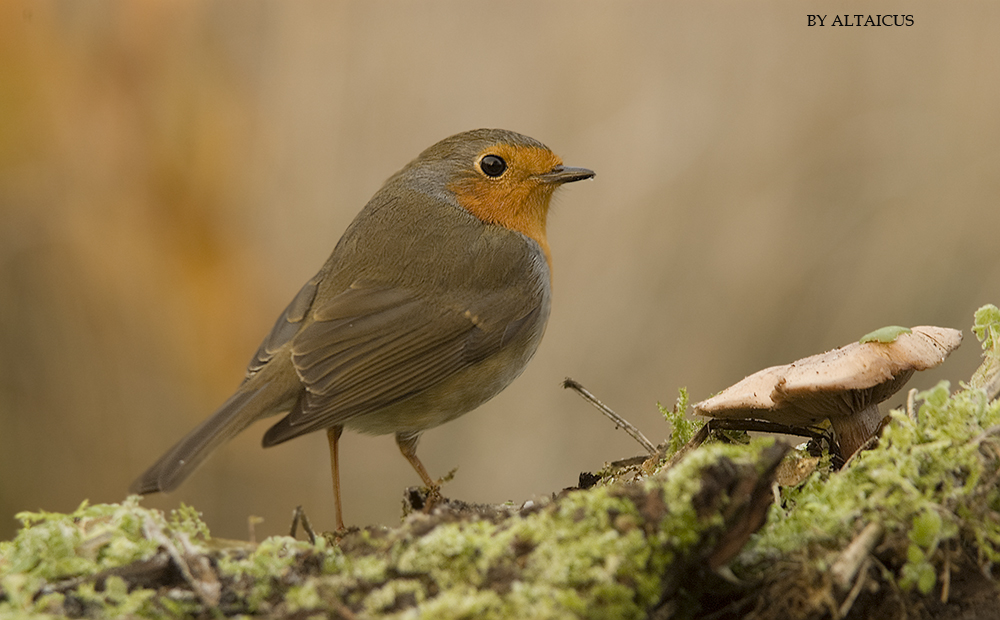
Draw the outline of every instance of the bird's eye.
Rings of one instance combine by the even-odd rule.
[[[507,170],[507,163],[499,156],[490,154],[483,157],[480,162],[480,167],[484,174],[490,177],[495,178],[500,176]]]

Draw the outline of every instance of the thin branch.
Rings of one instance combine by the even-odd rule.
[[[916,395],[918,392],[916,388],[911,388],[908,392],[907,396],[906,407],[907,415],[912,422],[917,423],[918,421],[918,413],[915,402],[916,400]]]
[[[830,569],[835,584],[843,590],[848,590],[855,581],[855,576],[859,574],[862,565],[871,552],[881,539],[884,533],[884,529],[879,523],[868,523],[863,529],[841,553]]]
[[[293,517],[289,537],[296,538],[298,526],[300,523],[306,533],[311,544],[316,544],[316,535],[306,514],[303,507],[300,505],[295,508],[293,512]]]
[[[628,433],[648,451],[652,455],[658,454],[657,448],[644,435],[640,430],[620,416],[611,409],[605,405],[579,383],[571,378],[566,378],[563,383],[563,387],[574,390],[614,422],[617,427],[621,427]]]
[[[750,419],[735,419],[711,418],[706,424],[710,431],[723,430],[734,430],[750,432],[765,432],[797,436],[818,440],[826,436],[823,432],[807,427],[793,426],[764,420]]]

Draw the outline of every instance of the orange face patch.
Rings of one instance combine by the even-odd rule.
[[[449,183],[448,187],[455,195],[460,205],[481,220],[517,231],[536,241],[542,248],[551,267],[551,260],[546,235],[546,218],[552,193],[558,185],[547,181],[541,176],[562,164],[562,160],[549,150],[542,148],[501,144],[490,147],[478,154],[469,173]],[[492,155],[501,158],[507,167],[497,176],[491,176],[486,172],[497,172],[496,159],[482,161]]]

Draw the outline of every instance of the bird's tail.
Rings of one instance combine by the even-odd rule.
[[[181,484],[213,450],[236,435],[260,417],[267,404],[266,398],[268,383],[254,389],[238,391],[231,397],[211,416],[182,439],[162,456],[130,486],[130,493],[142,494],[171,491]]]

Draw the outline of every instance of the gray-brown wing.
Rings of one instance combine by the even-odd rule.
[[[292,360],[306,390],[297,407],[266,434],[265,445],[272,445],[299,435],[325,428],[403,400],[444,380],[453,374],[493,354],[540,318],[541,299],[526,301],[509,293],[499,292],[475,305],[488,311],[486,317],[472,309],[432,302],[401,289],[362,286],[345,290],[316,311],[316,320],[295,335],[292,347]]]
[[[275,353],[295,336],[301,328],[303,320],[312,306],[323,274],[318,274],[303,286],[276,321],[270,332],[264,339],[248,365],[244,383],[251,378],[270,361]]]

